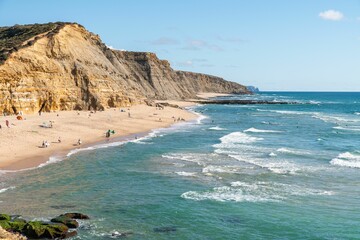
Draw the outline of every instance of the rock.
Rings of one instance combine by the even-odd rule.
[[[48,238],[52,239],[59,238],[64,238],[68,236],[68,227],[63,224],[59,224],[57,223],[51,224],[38,221],[31,221],[26,224],[22,232],[25,235],[30,238],[38,239],[41,238]]]
[[[46,222],[37,221],[33,221],[27,222],[19,216],[13,216],[11,219],[9,215],[3,214],[1,215],[4,220],[0,220],[0,227],[8,231],[20,233],[26,236],[31,239],[37,239],[41,238],[52,239],[56,239],[72,237],[78,234],[76,231],[69,231],[69,228],[76,228],[80,225],[78,223],[75,219],[90,219],[87,215],[79,213],[67,213],[52,219],[50,223]],[[23,239],[22,237],[18,239]]]
[[[0,214],[0,220],[4,220],[9,221],[11,220],[11,216],[6,214]]]
[[[6,230],[12,229],[11,228],[11,226],[9,221],[5,220],[0,220],[0,227],[1,227]]]
[[[121,232],[115,231],[111,233],[111,238],[122,238],[127,237],[133,234],[133,232]]]
[[[158,227],[153,229],[155,233],[156,232],[174,232],[178,229],[174,226],[167,226],[163,227]]]
[[[254,86],[247,86],[247,88],[246,86],[247,90],[253,93],[259,93],[260,92],[259,88],[258,88]]]
[[[0,239],[11,240],[24,240],[28,239],[26,237],[21,235],[17,233],[12,233],[5,230],[0,227]]]
[[[210,75],[173,70],[168,61],[159,59],[154,53],[144,52],[119,51],[108,49],[98,36],[89,32],[79,24],[73,23],[50,23],[0,28],[0,100],[0,114],[13,114],[21,111],[27,113],[46,112],[64,110],[103,110],[110,107],[124,107],[142,102],[142,99],[180,99],[195,98],[198,92],[238,93],[248,93],[245,86]],[[16,37],[6,32],[20,32]],[[8,45],[11,47],[11,52],[3,47]]]
[[[13,232],[17,232],[21,233],[22,232],[24,228],[27,223],[26,220],[20,219],[15,219],[14,221],[10,222],[9,221],[10,228]]]
[[[73,219],[90,219],[90,217],[84,214],[80,213],[66,213],[62,215],[59,216],[63,216]]]
[[[77,228],[79,225],[79,223],[75,220],[64,215],[61,215],[55,218],[51,219],[51,222],[57,223],[61,223],[65,225],[70,228]]]
[[[49,224],[46,229],[44,235],[45,238],[55,239],[60,238],[66,238],[71,237],[77,235],[77,232],[75,231],[68,231],[68,227],[62,224]]]

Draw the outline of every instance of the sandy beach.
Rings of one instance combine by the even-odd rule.
[[[158,108],[145,105],[136,105],[129,108],[125,108],[109,109],[92,113],[88,111],[69,111],[49,113],[44,113],[40,116],[36,114],[22,116],[25,120],[17,120],[15,116],[0,116],[0,122],[1,126],[0,133],[1,138],[0,151],[0,170],[16,170],[29,168],[38,166],[43,163],[48,161],[50,156],[65,156],[70,150],[99,143],[115,141],[118,138],[135,134],[143,134],[153,129],[167,127],[178,122],[177,119],[181,118],[187,121],[195,119],[198,116],[184,109],[169,107],[165,107],[162,111]],[[175,104],[181,107],[187,107],[195,104],[189,102],[167,102]],[[110,138],[105,137],[108,130],[114,130],[116,134],[111,134]],[[48,141],[49,147],[43,147],[42,145],[43,141]],[[6,126],[6,120],[9,120],[9,127]],[[78,145],[78,139],[81,139],[81,146]]]

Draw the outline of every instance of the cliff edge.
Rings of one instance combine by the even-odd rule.
[[[99,36],[88,31],[81,25],[74,23],[51,23],[47,24],[21,25],[0,28],[0,114],[15,114],[20,111],[30,113],[41,111],[74,110],[99,110],[111,107],[127,106],[141,102],[145,99],[181,99],[196,98],[196,93],[201,92],[234,93],[248,93],[246,87],[214,76],[173,70],[168,61],[158,59],[154,53],[142,52],[117,51],[108,48],[101,40]]]

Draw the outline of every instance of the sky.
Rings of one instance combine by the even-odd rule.
[[[299,1],[277,0],[135,0],[0,0],[0,26],[53,22],[59,21],[76,22],[82,25],[92,32],[98,34],[107,45],[120,50],[155,52],[159,58],[169,60],[173,69],[205,73],[222,77],[227,80],[233,81],[246,85],[254,85],[265,91],[360,91],[360,0],[303,0]]]

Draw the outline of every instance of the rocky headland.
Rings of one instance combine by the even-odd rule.
[[[168,61],[158,59],[154,53],[144,52],[119,51],[108,48],[101,40],[99,36],[88,31],[82,26],[76,23],[59,23],[20,25],[0,28],[0,114],[32,113],[44,111],[75,110],[101,110],[106,108],[126,106],[141,103],[146,99],[168,99],[179,100],[196,98],[197,92],[235,93],[241,94],[249,93],[245,86],[232,82],[226,81],[222,78],[203,74],[173,70]]]

